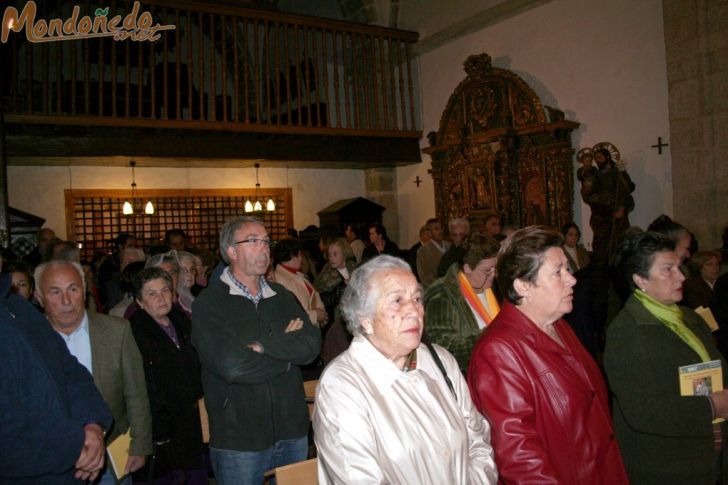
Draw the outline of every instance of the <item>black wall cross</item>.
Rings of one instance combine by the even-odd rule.
[[[657,148],[658,150],[658,154],[662,154],[662,148],[670,145],[666,143],[662,143],[661,138],[662,137],[658,137],[658,143],[655,145],[650,146],[653,148]]]

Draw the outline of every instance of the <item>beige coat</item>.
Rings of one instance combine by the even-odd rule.
[[[312,323],[317,326],[322,326],[323,322],[318,319],[317,309],[326,313],[324,305],[318,292],[314,287],[301,272],[294,274],[288,270],[278,265],[275,271],[275,281],[283,286],[294,294],[301,305],[308,315]],[[310,294],[306,287],[306,281],[313,290]]]

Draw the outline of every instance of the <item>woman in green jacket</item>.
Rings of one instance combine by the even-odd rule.
[[[652,232],[641,232],[625,238],[616,255],[615,263],[624,283],[630,287],[632,293],[622,310],[608,327],[604,363],[613,397],[614,427],[631,482],[638,484],[717,484],[720,476],[728,477],[725,453],[726,422],[715,422],[716,418],[728,418],[728,391],[718,389],[728,387],[726,363],[713,343],[708,326],[695,312],[677,304],[682,298],[683,275],[680,269],[680,258],[675,252],[675,243],[663,235]],[[722,379],[710,383],[712,392],[707,395],[682,395],[678,367],[711,361],[722,370]]]

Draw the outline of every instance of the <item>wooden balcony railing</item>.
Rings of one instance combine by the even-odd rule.
[[[8,98],[6,120],[13,122],[140,127],[205,129],[277,133],[417,137],[420,129],[416,64],[411,45],[418,40],[416,33],[294,15],[182,1],[145,0],[141,10],[151,12],[156,23],[177,27],[163,32],[157,42],[116,41],[111,37],[36,43],[27,42],[24,32],[11,32],[7,45],[1,45],[3,56],[4,97]],[[81,6],[81,14],[93,17],[96,7],[110,7],[107,18],[130,13],[133,2],[124,0],[107,2],[40,0],[36,19],[70,18],[74,4]]]

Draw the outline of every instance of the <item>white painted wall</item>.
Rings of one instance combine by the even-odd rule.
[[[35,214],[48,220],[46,225],[54,229],[59,237],[65,237],[66,230],[64,189],[72,188],[77,189],[130,189],[131,173],[129,168],[76,166],[72,167],[32,167],[10,166],[8,170],[9,203],[12,207]],[[294,213],[293,217],[294,227],[300,230],[311,224],[319,225],[317,212],[339,199],[361,196],[364,192],[364,176],[362,171],[341,169],[331,170],[293,169],[260,167],[260,178],[261,188],[292,188]],[[203,169],[197,168],[175,168],[139,167],[135,170],[138,189],[191,188],[255,188],[255,173],[252,167],[240,169],[226,168]]]
[[[492,57],[494,66],[514,70],[537,92],[543,103],[564,110],[568,119],[578,121],[583,125],[573,136],[574,147],[590,146],[601,141],[610,141],[617,146],[628,163],[628,171],[637,186],[635,193],[636,207],[630,218],[632,224],[644,227],[659,214],[672,212],[672,176],[669,149],[660,155],[650,146],[656,143],[658,136],[669,139],[667,80],[661,0],[554,0],[520,15],[460,38],[421,56],[420,76],[423,108],[423,133],[438,130],[440,117],[452,92],[465,75],[461,64],[470,55],[486,52]],[[434,195],[429,158],[423,154],[424,163],[398,169],[401,246],[407,247],[415,242],[419,227],[434,214]],[[574,218],[583,229],[584,241],[591,242],[591,231],[588,225],[590,210],[580,199],[576,181]],[[413,183],[417,175],[426,181],[419,189]],[[428,146],[424,138],[420,146]]]

